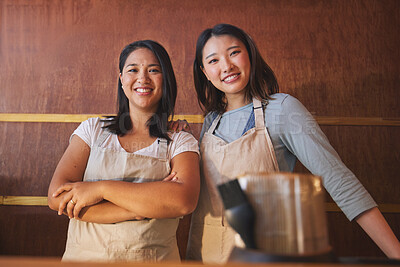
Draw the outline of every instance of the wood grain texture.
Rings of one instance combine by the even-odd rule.
[[[0,196],[0,205],[9,205],[13,206],[17,205],[24,206],[48,206],[47,197],[41,196]]]
[[[371,239],[370,239],[356,222],[349,222],[343,213],[331,213],[327,213],[328,223],[329,241],[336,255],[343,257],[384,257],[384,255]],[[400,233],[400,218],[399,214],[384,214],[384,216],[395,233]]]
[[[118,77],[117,58],[123,46],[137,39],[155,39],[165,46],[171,55],[179,86],[177,113],[196,114],[201,113],[196,103],[191,71],[196,38],[202,30],[219,22],[233,23],[249,32],[257,43],[260,51],[277,75],[282,91],[296,95],[315,115],[396,117],[400,116],[399,105],[399,40],[398,33],[400,3],[396,1],[313,1],[254,1],[250,3],[234,0],[228,6],[224,0],[188,1],[171,0],[129,1],[50,1],[46,0],[26,1],[2,0],[2,28],[0,73],[5,96],[0,103],[0,112],[57,113],[115,113],[116,82]]]
[[[21,206],[0,206],[0,225],[2,230],[0,232],[0,255],[31,256],[53,256],[61,257],[65,248],[67,224],[69,220],[66,216],[57,216],[56,212],[51,210],[47,207],[39,207],[31,206],[27,207]]]
[[[346,165],[357,177],[378,203],[400,203],[398,196],[400,195],[400,166],[396,163],[400,161],[400,140],[396,137],[400,136],[400,128],[396,127],[340,126],[324,126],[322,128],[333,146],[341,157],[342,160]]]
[[[225,0],[184,1],[178,0],[117,0],[113,1],[95,0],[0,0],[0,113],[67,114],[112,114],[116,112],[116,86],[118,78],[118,55],[126,44],[139,39],[153,39],[160,42],[169,52],[178,82],[177,114],[201,115],[193,85],[192,68],[197,37],[202,30],[222,22],[235,24],[250,33],[265,59],[276,73],[282,92],[293,94],[318,118],[333,117],[400,118],[400,82],[400,1],[395,0],[279,1],[274,0],[230,1],[228,6]],[[0,196],[41,196],[47,194],[47,188],[56,165],[67,145],[69,137],[79,123],[60,123],[0,122]],[[371,193],[377,202],[399,204],[399,127],[367,126],[322,126],[324,131],[343,160]],[[66,222],[44,207],[26,207],[0,206],[0,228],[13,231],[0,231],[0,254],[15,255],[60,256],[65,245]],[[329,215],[332,243],[338,255],[381,256],[380,252],[364,233],[357,230],[339,214]],[[397,215],[387,217],[396,234],[400,235],[400,221]],[[201,123],[191,124],[194,135],[199,138]],[[296,170],[306,171],[299,164]],[[188,223],[182,229],[188,229]]]
[[[179,263],[175,262],[145,263],[127,263],[121,262],[109,263],[87,262],[60,262],[58,258],[28,257],[23,258],[13,257],[0,257],[0,265],[10,267],[60,267],[58,266],[67,267],[132,267],[136,266],[147,267],[155,267],[159,266],[168,267],[175,267],[178,265],[182,267],[204,267],[203,263],[197,262],[187,261]],[[298,267],[337,267],[337,263],[295,263],[297,264],[280,262],[270,262],[266,263],[254,263],[250,266],[261,267],[293,267],[294,265]],[[236,262],[230,264],[239,267],[245,267],[249,266],[249,263]],[[375,261],[370,263],[362,264],[363,267],[376,267]],[[354,263],[347,263],[345,267],[358,267],[361,265]],[[386,265],[387,261],[384,261],[385,266],[390,267],[398,266],[398,264],[393,262]],[[220,267],[220,264],[208,264],[207,267]]]
[[[0,123],[0,195],[33,196],[40,196],[47,195],[47,189],[56,166],[63,153],[68,145],[68,140],[73,131],[79,124],[75,123],[8,123]]]

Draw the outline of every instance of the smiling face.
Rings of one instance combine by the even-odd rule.
[[[249,81],[251,65],[247,49],[243,43],[235,37],[228,35],[223,35],[219,36],[213,36],[208,40],[203,49],[203,56],[202,60],[203,66],[203,71],[207,78],[218,89],[225,93],[229,106],[229,99],[235,97],[245,97],[245,91]]]
[[[144,48],[140,48],[133,51],[127,58],[120,77],[124,92],[129,100],[129,107],[131,112],[138,111],[156,113],[158,105],[162,96],[162,91],[163,79],[162,70],[159,62],[151,50]]]

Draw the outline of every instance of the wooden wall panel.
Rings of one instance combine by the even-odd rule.
[[[349,222],[343,213],[331,212],[327,212],[328,223],[329,241],[336,255],[342,257],[376,257],[374,258],[385,257],[383,253],[378,249],[375,244],[365,233],[356,222]],[[399,214],[384,213],[384,216],[395,233],[400,233],[400,219]]]
[[[65,249],[66,235],[66,231],[68,223],[68,218],[63,216],[58,216],[47,207],[0,206],[0,224],[1,228],[0,235],[0,255],[37,256],[49,256],[47,257],[61,256]]]
[[[1,168],[0,175],[0,195],[5,196],[21,195],[32,196],[47,196],[47,189],[56,166],[68,144],[69,137],[78,124],[74,123],[3,123],[0,123],[0,164]]]
[[[260,51],[277,75],[282,91],[296,96],[316,116],[338,116],[399,118],[400,54],[400,2],[396,0],[278,1],[274,0],[232,1],[218,0],[186,1],[172,0],[0,0],[0,113],[112,114],[116,111],[116,86],[118,75],[117,58],[124,45],[139,39],[154,39],[164,45],[170,54],[179,86],[176,114],[200,114],[192,81],[192,66],[196,38],[202,30],[222,22],[235,24],[250,33],[258,45]],[[68,143],[68,138],[78,123],[40,123],[0,122],[0,196],[6,195],[44,196],[55,167]],[[399,127],[353,126],[323,126],[324,130],[343,160],[358,177],[378,202],[399,204]],[[65,241],[66,221],[45,207],[26,207],[0,206],[0,254],[50,256],[61,256]],[[355,223],[348,222],[341,213],[328,213],[331,242],[339,256],[382,256],[380,252]],[[400,233],[400,214],[385,214],[398,237]],[[201,125],[196,123],[192,127],[195,137],[199,136]],[[180,237],[182,249],[186,241],[184,232]],[[9,229],[15,230],[19,236],[9,236]],[[299,163],[297,171],[306,172]],[[187,230],[188,223],[184,221],[183,232]]]
[[[191,72],[196,38],[203,29],[219,22],[233,23],[245,29],[252,35],[266,59],[277,74],[283,92],[288,92],[298,97],[312,111],[320,115],[353,116],[399,116],[398,103],[399,67],[398,63],[400,42],[397,34],[399,22],[399,1],[387,1],[253,1],[249,3],[234,0],[228,5],[223,1],[208,0],[204,1],[77,1],[69,0],[47,1],[14,1],[2,0],[2,29],[0,73],[3,87],[14,89],[5,91],[5,96],[0,103],[0,112],[73,113],[114,113],[115,86],[117,79],[117,58],[122,47],[131,41],[148,38],[157,40],[165,46],[171,55],[180,88],[177,109],[180,113],[193,114],[199,112],[195,103]]]
[[[398,139],[400,135],[400,127],[373,127],[367,126],[363,127],[345,126],[326,126],[322,128],[333,146],[339,154],[346,165],[352,170],[378,203],[391,203],[400,204],[400,178],[399,180],[400,166],[395,162],[400,162],[400,143]]]

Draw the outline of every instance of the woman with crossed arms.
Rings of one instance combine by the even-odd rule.
[[[196,206],[199,192],[198,143],[192,135],[186,132],[174,133],[167,132],[168,117],[173,114],[177,91],[176,81],[169,57],[164,48],[153,40],[136,41],[126,46],[121,53],[119,63],[118,100],[119,109],[117,116],[106,119],[92,118],[85,121],[74,131],[69,144],[56,169],[49,187],[48,196],[49,206],[60,215],[65,214],[70,218],[66,248],[63,261],[143,261],[180,260],[176,238],[176,233],[179,217],[192,212]]]

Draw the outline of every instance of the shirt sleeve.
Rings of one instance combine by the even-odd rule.
[[[198,141],[196,140],[192,134],[182,131],[178,133],[174,133],[172,136],[173,142],[171,143],[170,150],[170,159],[174,158],[177,155],[184,152],[194,152],[198,154],[199,154],[199,150]]]
[[[89,147],[93,146],[95,141],[101,132],[100,118],[90,118],[87,120],[83,121],[73,133],[70,138],[70,142],[71,140],[73,135],[76,135],[80,137]]]
[[[307,110],[295,97],[287,96],[281,103],[281,107],[277,120],[278,130],[280,138],[289,151],[294,154],[307,169],[314,174],[322,177],[324,186],[333,199],[345,214],[349,220],[353,220],[356,216],[369,209],[377,206],[375,202],[353,173],[346,167],[311,114]]]

